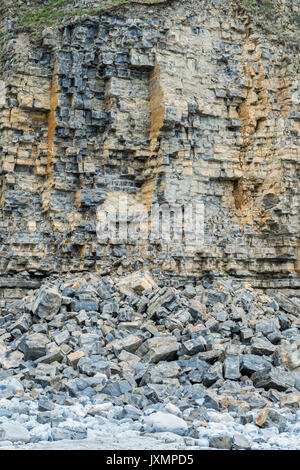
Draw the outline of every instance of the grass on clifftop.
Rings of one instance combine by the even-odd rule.
[[[65,18],[69,18],[77,16],[86,15],[95,16],[113,8],[119,6],[126,4],[135,3],[147,4],[162,3],[166,2],[168,0],[113,0],[109,2],[104,1],[102,6],[96,9],[76,8],[72,8],[73,0],[52,0],[47,5],[16,8],[13,13],[17,17],[15,25],[16,30],[28,30],[37,34],[46,27],[56,25]]]
[[[41,33],[44,28],[59,25],[63,19],[72,17],[85,15],[96,16],[120,6],[127,4],[152,4],[165,3],[172,0],[115,0],[109,1],[103,0],[102,5],[97,8],[92,9],[84,8],[74,8],[74,0],[52,0],[46,5],[33,3],[33,4],[21,7],[16,5],[6,8],[6,0],[0,0],[0,7],[2,16],[13,19],[15,33],[23,31],[30,33],[31,37],[37,39],[41,37]],[[233,0],[239,4],[246,7],[248,11],[259,13],[266,12],[268,15],[281,16],[282,12],[278,8],[277,0]],[[288,20],[288,24],[299,27],[299,16],[291,13]],[[2,38],[1,45],[7,41],[14,38],[14,34],[10,34]]]
[[[266,8],[273,9],[275,6],[273,2],[273,0],[264,1],[254,0],[240,0],[242,4],[243,4],[246,6],[253,7]]]
[[[286,27],[300,28],[300,14],[292,11],[282,10],[282,5],[276,0],[238,0],[240,4],[245,7],[250,11],[252,10],[255,15],[258,14],[264,13],[268,16],[265,17],[270,21],[270,18],[283,18]],[[260,20],[257,24],[263,25]],[[277,30],[278,34],[280,33],[280,30]]]

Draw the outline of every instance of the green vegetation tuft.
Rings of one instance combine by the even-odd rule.
[[[46,6],[21,8],[14,12],[18,17],[15,25],[17,30],[28,30],[36,33],[37,34],[46,27],[58,24],[62,19],[85,15],[96,16],[104,12],[117,6],[120,6],[124,4],[135,3],[134,0],[114,0],[111,2],[104,2],[102,7],[95,9],[85,9],[81,8],[73,9],[67,7],[73,5],[73,0],[52,0]],[[167,0],[138,0],[138,3],[143,3],[147,4],[156,3],[162,3]]]
[[[104,1],[101,7],[92,9],[74,8],[74,0],[52,0],[46,5],[30,5],[21,7],[17,6],[13,6],[6,8],[5,4],[7,0],[0,0],[1,15],[4,17],[12,18],[14,23],[14,33],[24,31],[28,32],[32,39],[39,39],[44,28],[58,25],[65,19],[83,15],[96,16],[101,15],[103,12],[112,10],[117,7],[127,4],[146,4],[151,5],[157,3],[165,3],[172,0],[113,0],[112,2]],[[253,16],[257,24],[264,26],[259,18],[260,14],[265,13],[270,20],[272,15],[275,19],[281,17],[285,26],[282,28],[295,27],[300,27],[299,14],[292,13],[283,15],[283,12],[279,9],[277,0],[233,0],[248,9],[250,15],[253,9]],[[15,37],[6,35],[0,39],[0,45]],[[277,30],[278,34],[281,32]]]
[[[294,29],[300,27],[300,14],[290,11],[288,12],[281,9],[278,0],[239,0],[240,4],[248,8],[250,12],[252,9],[255,17],[256,14],[256,23],[261,26],[266,27],[266,25],[262,21],[257,19],[257,14],[265,13],[268,19],[272,18],[276,19],[280,18],[281,20],[282,26],[275,25],[277,29],[276,31],[278,35],[284,34],[290,28]],[[270,28],[268,29],[273,29],[270,23]]]
[[[275,4],[276,0],[240,0],[242,4],[246,6],[247,7],[257,8],[259,10],[271,10],[276,13],[280,13],[280,11],[276,6]]]

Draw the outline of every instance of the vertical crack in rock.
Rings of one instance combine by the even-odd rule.
[[[255,44],[248,40],[245,45],[245,54],[247,58],[244,65],[244,70],[248,88],[246,97],[237,108],[238,114],[242,122],[241,130],[240,163],[243,175],[238,181],[234,182],[233,190],[235,206],[240,212],[239,223],[243,224],[258,225],[260,229],[264,228],[267,221],[272,215],[272,209],[268,209],[260,204],[265,194],[274,195],[274,202],[280,202],[276,197],[281,189],[279,184],[280,168],[270,133],[270,128],[265,126],[272,109],[268,96],[269,81],[266,77],[262,60],[260,46]],[[264,148],[257,147],[256,142],[260,135],[265,135],[266,141]],[[259,173],[257,167],[262,161],[262,169]]]
[[[149,97],[150,119],[150,154],[144,172],[148,175],[141,189],[142,197],[142,203],[144,204],[149,215],[148,220],[148,231],[150,234],[152,221],[150,213],[151,207],[154,201],[155,193],[159,190],[160,182],[160,176],[162,161],[159,137],[161,129],[163,126],[165,116],[164,97],[160,79],[160,67],[156,60],[153,70],[150,75],[149,86]],[[142,253],[145,253],[146,246],[143,246]]]
[[[296,249],[296,255],[295,266],[295,270],[300,276],[300,239],[298,239],[298,241]]]
[[[51,175],[52,173],[54,146],[54,141],[55,131],[57,126],[57,122],[55,114],[58,106],[59,105],[58,94],[59,89],[57,75],[57,61],[54,64],[53,74],[51,83],[50,100],[50,110],[48,116],[48,147],[47,158],[48,156],[47,168],[48,174]]]
[[[47,123],[48,132],[47,137],[47,164],[46,169],[47,179],[45,182],[45,187],[42,195],[43,207],[44,211],[48,212],[49,208],[51,195],[51,189],[54,184],[53,181],[53,159],[55,152],[55,147],[54,143],[55,137],[55,131],[57,127],[56,112],[57,108],[59,104],[59,100],[58,96],[59,90],[57,74],[57,60],[54,63],[51,81],[50,92],[49,110],[48,114]]]
[[[154,150],[156,145],[159,134],[164,122],[165,116],[164,98],[164,94],[162,88],[160,78],[160,68],[157,62],[150,76],[150,87],[149,85],[150,93],[150,99],[151,121],[150,135],[151,143],[151,150]]]

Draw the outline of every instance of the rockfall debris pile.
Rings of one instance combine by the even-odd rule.
[[[115,278],[88,273],[48,281],[21,301],[14,302],[0,320],[0,444],[87,438],[89,429],[99,430],[109,422],[127,426],[141,433],[174,433],[196,448],[248,449],[274,447],[293,433],[299,437],[300,391],[300,300],[275,293],[273,298],[255,291],[250,286],[231,279],[199,282],[196,286],[187,284],[184,288],[158,287],[148,273],[138,272],[127,276]],[[263,434],[271,429],[271,435]]]

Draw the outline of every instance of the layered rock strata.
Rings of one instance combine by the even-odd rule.
[[[169,5],[132,5],[93,17],[85,16],[63,21],[58,28],[44,30],[42,42],[33,47],[26,33],[20,33],[3,46],[1,67],[0,140],[1,188],[0,234],[1,244],[0,259],[2,307],[11,298],[21,297],[30,288],[38,287],[40,279],[54,273],[95,270],[103,274],[115,269],[124,272],[144,263],[157,279],[169,276],[171,280],[187,278],[191,281],[209,275],[214,277],[231,276],[250,281],[253,286],[269,291],[281,289],[289,295],[299,295],[300,278],[299,155],[299,55],[295,43],[285,43],[252,24],[242,10],[232,9],[232,2],[173,2]],[[188,249],[184,241],[147,240],[140,244],[99,239],[96,228],[98,207],[118,206],[120,196],[126,196],[131,208],[139,205],[149,211],[154,204],[204,205],[204,244]]]

